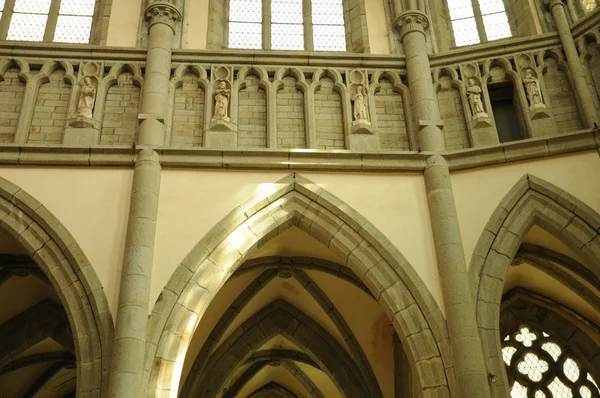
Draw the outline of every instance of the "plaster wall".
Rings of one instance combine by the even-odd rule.
[[[62,222],[78,243],[93,266],[104,288],[111,311],[115,316],[117,305],[129,207],[129,201],[133,170],[76,168],[20,168],[0,168],[0,176],[20,187],[40,202]]]
[[[384,6],[384,0],[365,0],[365,5],[370,48],[372,54],[390,54],[390,49],[388,36],[389,34],[389,28]]]
[[[495,209],[506,194],[525,173],[530,173],[551,183],[568,192],[591,207],[595,211],[600,212],[600,180],[596,177],[600,169],[600,158],[597,151],[590,151],[569,155],[559,156],[535,161],[511,163],[505,165],[454,173],[451,176],[467,264],[470,263],[472,253],[483,230]]]
[[[209,8],[209,0],[194,0],[189,3],[187,10],[187,19],[185,29],[186,29],[184,49],[206,49],[207,45],[207,36]]]
[[[256,193],[258,189],[264,189],[289,173],[283,172],[191,171],[183,170],[165,170],[162,174],[161,189],[150,304],[152,305],[180,262],[203,236],[228,213]],[[302,172],[301,174],[343,200],[369,220],[396,245],[423,280],[443,310],[443,306],[432,234],[430,226],[423,178],[419,175],[351,174],[318,173]]]
[[[106,45],[110,47],[136,47],[137,37],[142,4],[142,0],[113,0],[111,16],[109,23],[107,41]]]

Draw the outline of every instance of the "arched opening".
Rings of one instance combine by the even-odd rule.
[[[3,304],[0,308],[0,391],[8,396],[82,396],[98,394],[107,379],[108,363],[103,358],[110,357],[113,329],[113,323],[102,287],[91,265],[73,238],[59,221],[39,202],[22,190],[6,180],[0,178],[0,205],[2,221],[0,228],[0,299]]]
[[[387,396],[394,391],[394,331],[405,354],[403,365],[409,364],[414,397],[426,389],[447,395],[454,387],[446,377],[447,351],[441,350],[439,344],[448,337],[439,308],[412,268],[388,240],[360,215],[323,189],[299,176],[290,176],[274,184],[270,191],[251,199],[232,212],[209,232],[183,261],[161,295],[151,317],[150,344],[147,365],[151,396],[159,395],[176,396],[182,387],[182,396],[215,396],[227,389],[247,388],[242,395],[250,395],[273,382],[293,392],[309,393],[307,386],[314,385],[325,396]],[[302,384],[302,374],[273,367],[270,363],[290,362],[290,358],[271,360],[273,351],[293,351],[293,358],[308,358],[308,361],[291,360],[311,382]],[[370,306],[371,310],[353,311],[353,306]],[[378,349],[369,346],[373,340],[381,342]],[[274,373],[285,373],[287,378],[275,378]],[[359,320],[360,313],[372,318]],[[386,358],[376,356],[385,351]]]

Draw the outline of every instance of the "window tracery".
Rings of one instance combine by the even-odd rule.
[[[502,354],[511,384],[511,398],[600,398],[600,391],[597,383],[593,377],[572,354],[567,347],[562,346],[550,335],[531,325],[523,325],[511,335],[507,335],[503,342]]]
[[[306,50],[311,51],[345,51],[347,47],[343,0],[229,0],[229,14],[228,47],[242,49]]]
[[[1,0],[0,5],[0,39],[21,41],[77,43],[89,43],[95,6],[95,0]]]
[[[455,38],[456,46],[462,46],[476,44],[482,42],[496,40],[512,36],[503,0],[448,0],[448,6]]]

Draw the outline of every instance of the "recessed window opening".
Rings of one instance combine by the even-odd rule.
[[[497,131],[499,139],[501,143],[524,139],[518,119],[516,107],[516,101],[514,101],[514,90],[512,82],[502,82],[488,85],[488,91]]]

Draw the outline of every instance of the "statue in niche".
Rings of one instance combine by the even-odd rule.
[[[93,118],[93,110],[95,102],[97,89],[92,82],[92,79],[89,77],[85,77],[83,85],[80,92],[80,96],[78,106],[77,116],[82,117],[89,118]]]
[[[228,112],[230,96],[230,91],[227,87],[227,84],[222,80],[215,91],[215,107],[214,112],[213,119],[222,120],[229,122]]]
[[[476,84],[475,79],[469,78],[468,81],[467,93],[469,102],[473,116],[477,117],[478,116],[483,116],[487,117],[487,114],[484,109],[482,99],[481,97],[482,93],[482,89]]]
[[[531,107],[535,107],[536,105],[543,104],[540,87],[539,81],[533,74],[531,69],[527,69],[525,72],[525,77],[522,79],[526,89],[527,95],[528,100]]]
[[[369,118],[367,104],[367,98],[368,94],[367,89],[365,85],[362,84],[357,87],[356,95],[355,93],[352,98],[353,104],[353,116],[355,121],[369,122]]]

